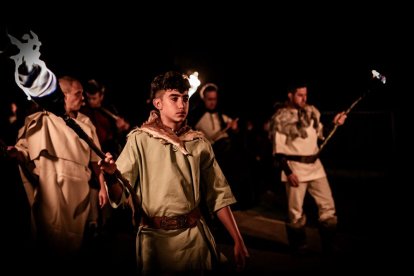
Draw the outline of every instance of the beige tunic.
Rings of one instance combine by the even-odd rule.
[[[225,178],[215,159],[211,146],[206,138],[200,137],[189,140],[183,141],[185,149],[188,153],[164,139],[157,138],[141,130],[135,130],[129,135],[127,143],[116,163],[123,175],[135,188],[140,199],[142,197],[142,208],[148,216],[174,216],[188,213],[199,205],[201,200],[205,200],[210,211],[216,211],[236,201]],[[204,220],[202,218],[196,227],[192,228],[175,230],[162,230],[140,227],[136,239],[138,268],[144,273],[156,273],[205,270],[211,269],[213,258],[217,258],[216,246],[213,237]]]
[[[297,109],[289,108],[282,108],[274,115],[273,120],[275,120],[276,130],[274,134],[273,149],[273,154],[277,154],[280,153],[288,155],[292,155],[307,156],[316,154],[319,150],[318,143],[318,139],[322,137],[322,131],[323,125],[319,122],[320,116],[320,112],[313,106],[309,105],[305,108],[314,116],[309,115],[309,118],[312,118],[308,124],[297,130],[298,120],[298,113]],[[313,163],[304,163],[293,161],[288,161],[289,166],[291,169],[297,176],[300,182],[305,182],[321,178],[327,176],[319,158]],[[284,172],[282,170],[281,181],[286,182],[287,178]],[[313,126],[317,120],[317,127]]]
[[[89,186],[88,182],[91,176],[88,166],[91,161],[98,161],[99,157],[91,151],[87,143],[80,139],[74,131],[67,126],[63,119],[47,112],[39,112],[27,117],[24,125],[20,131],[16,146],[26,157],[27,166],[21,168],[22,176],[32,212],[32,224],[35,230],[36,238],[40,240],[41,245],[58,253],[65,254],[79,249],[82,241],[85,224],[89,213]],[[76,121],[95,143],[99,146],[94,126],[86,116],[79,114]],[[25,178],[28,171],[34,178]],[[32,179],[38,179],[37,183],[33,183]]]

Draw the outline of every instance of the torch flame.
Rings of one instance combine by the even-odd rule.
[[[198,80],[198,75],[199,75],[197,71],[194,72],[194,73],[190,75],[188,79],[190,83],[189,96],[190,97],[195,93],[198,87],[201,83],[199,79]]]
[[[38,38],[38,37],[34,32],[30,31],[30,34],[24,34],[21,41],[8,33],[8,36],[12,44],[16,46],[19,50],[19,54],[9,57],[15,61],[15,79],[16,83],[24,92],[27,96],[29,100],[33,97],[42,97],[52,93],[56,90],[57,83],[55,75],[47,68],[45,63],[40,58],[40,49],[41,43]]]
[[[386,77],[382,75],[377,71],[375,70],[370,71],[372,72],[373,78],[379,79],[384,85],[386,82]]]

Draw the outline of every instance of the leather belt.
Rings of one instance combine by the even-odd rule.
[[[201,216],[201,213],[198,207],[187,213],[187,214],[169,217],[165,216],[159,216],[149,217],[144,215],[142,220],[142,224],[151,228],[158,229],[169,230],[173,230],[196,227],[197,223]]]
[[[318,156],[318,155],[301,156],[295,155],[275,154],[277,155],[274,155],[278,158],[285,158],[288,160],[290,160],[302,163],[313,163],[317,160]]]

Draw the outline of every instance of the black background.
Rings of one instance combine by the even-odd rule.
[[[220,90],[220,104],[231,117],[239,117],[241,124],[251,118],[258,128],[272,115],[274,103],[284,101],[286,97],[286,85],[293,81],[304,79],[309,83],[308,102],[317,106],[325,115],[325,122],[329,122],[334,113],[345,110],[360,96],[370,92],[350,113],[347,123],[330,143],[331,149],[326,154],[332,155],[333,166],[356,167],[363,169],[377,167],[381,170],[389,165],[398,149],[403,127],[402,118],[412,71],[410,67],[412,58],[409,26],[413,25],[405,7],[396,5],[359,5],[345,4],[327,5],[293,4],[284,7],[257,2],[253,5],[232,4],[225,7],[215,3],[200,3],[195,7],[189,3],[128,6],[100,6],[93,9],[73,5],[59,12],[15,17],[2,25],[0,37],[1,48],[6,52],[0,56],[1,85],[6,92],[1,93],[2,101],[16,100],[22,104],[26,101],[25,96],[14,83],[14,63],[8,57],[15,49],[8,43],[7,32],[17,37],[31,30],[37,34],[41,42],[41,57],[56,75],[72,75],[84,81],[93,77],[105,84],[108,92],[105,100],[117,107],[120,113],[135,125],[139,125],[147,118],[148,108],[146,104],[151,80],[157,75],[171,69],[187,73],[198,71],[202,83],[215,82]],[[371,81],[371,69],[377,70],[388,78],[385,86]]]
[[[274,102],[285,100],[287,84],[296,79],[306,79],[309,84],[308,102],[314,104],[328,117],[350,106],[352,102],[369,90],[371,91],[351,112],[345,125],[339,129],[327,147],[322,157],[332,181],[333,188],[342,220],[357,227],[380,246],[383,239],[393,246],[388,255],[394,255],[401,242],[408,242],[409,236],[402,235],[401,224],[407,220],[408,202],[408,186],[407,173],[398,153],[408,153],[410,149],[402,138],[405,127],[403,120],[412,92],[412,34],[413,18],[405,6],[373,3],[353,5],[349,3],[325,4],[304,4],[292,3],[291,7],[282,7],[274,3],[265,5],[257,1],[249,4],[214,4],[205,1],[193,7],[191,3],[144,5],[116,5],[87,10],[82,6],[69,6],[46,15],[32,14],[30,18],[19,16],[1,26],[0,45],[7,53],[0,55],[0,98],[3,103],[12,100],[24,102],[25,98],[14,82],[14,64],[6,55],[13,50],[8,45],[6,32],[18,37],[30,30],[34,31],[42,42],[41,57],[58,76],[66,74],[85,80],[92,78],[102,81],[108,88],[107,99],[134,124],[139,125],[147,116],[146,100],[149,94],[150,82],[156,75],[172,69],[187,73],[197,70],[202,83],[213,82],[219,86],[222,106],[230,116],[241,118],[241,122],[250,118],[260,124],[271,115]],[[387,76],[387,84],[379,87],[370,81],[372,68]]]

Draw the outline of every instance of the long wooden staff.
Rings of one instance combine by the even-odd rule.
[[[140,201],[134,189],[127,179],[124,178],[118,168],[115,172],[115,175],[120,183],[125,186],[129,194],[132,198],[132,201],[134,209],[134,218],[135,226],[139,225],[141,217],[141,208]],[[105,154],[94,142],[72,118],[68,116],[61,116],[65,122],[67,126],[74,130],[77,135],[88,144],[91,149],[102,159],[105,159]]]
[[[333,128],[328,135],[321,145],[318,152],[316,156],[319,156],[321,152],[328,142],[332,137],[336,131],[339,125],[340,124],[336,123],[335,124]],[[355,106],[371,91],[369,90],[365,93],[356,99],[343,114],[348,115]],[[378,72],[376,70],[372,70],[372,78],[380,80],[384,85],[386,82],[386,78]]]

